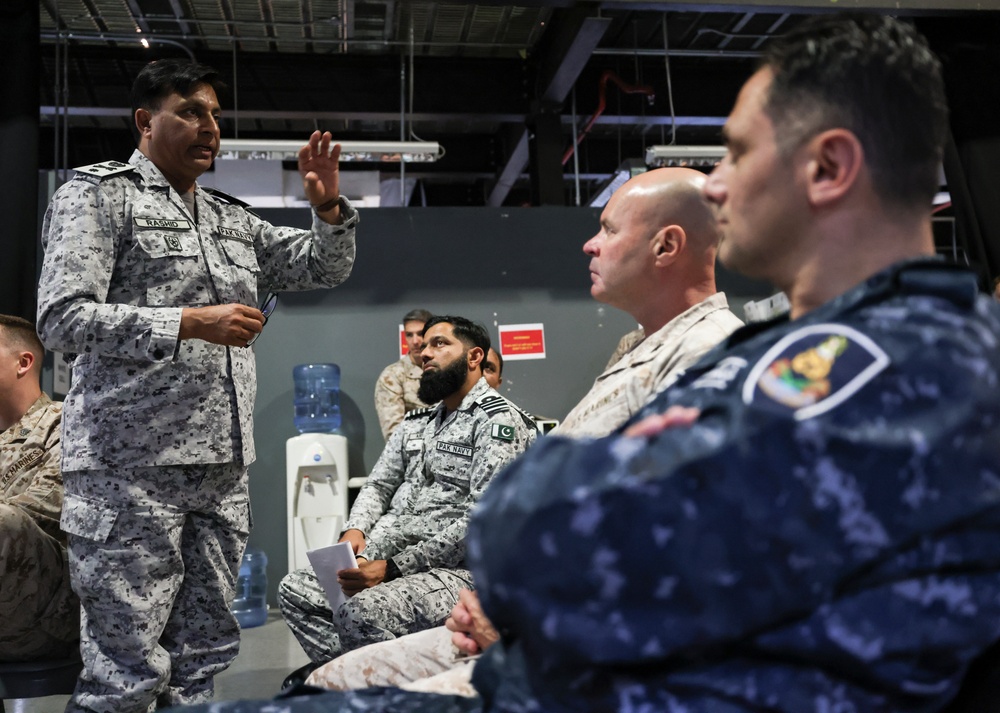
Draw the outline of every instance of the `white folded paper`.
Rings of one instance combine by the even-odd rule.
[[[313,550],[307,551],[307,556],[326,595],[332,611],[336,612],[340,605],[346,601],[346,597],[337,579],[337,574],[340,570],[356,568],[357,564],[351,544],[347,542],[342,542]]]

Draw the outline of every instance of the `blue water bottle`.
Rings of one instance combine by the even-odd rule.
[[[342,423],[339,402],[340,368],[335,364],[304,364],[293,367],[294,387],[294,424],[299,433],[332,433],[337,431]]]
[[[268,609],[267,602],[267,555],[260,549],[248,545],[242,560],[236,585],[236,595],[232,605],[232,610],[242,629],[263,625],[266,621]]]

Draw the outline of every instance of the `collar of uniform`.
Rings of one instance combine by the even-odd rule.
[[[463,399],[456,410],[446,415],[445,412],[446,407],[443,401],[438,403],[436,407],[435,421],[440,425],[445,418],[458,411],[468,411],[472,409],[476,400],[489,392],[497,393],[489,385],[483,377],[480,377]]]
[[[666,340],[668,336],[675,335],[679,337],[709,314],[724,309],[728,309],[728,302],[724,292],[717,292],[673,318],[666,324],[651,335],[646,335],[643,340],[624,355],[609,369],[603,373],[608,373],[622,370],[639,359],[646,359],[648,351],[658,349]]]
[[[129,160],[129,164],[134,166],[143,179],[146,186],[161,188],[169,191],[171,187],[169,183],[153,162],[138,149],[135,149]]]
[[[889,293],[920,294],[932,294],[960,303],[972,303],[975,298],[975,277],[971,270],[945,262],[942,258],[927,256],[900,261],[874,274],[858,285],[796,320],[796,324],[832,321],[839,315],[880,299]],[[790,322],[786,314],[764,322],[750,324],[737,330],[721,345],[723,349],[745,342],[777,325]]]
[[[0,434],[0,443],[4,444],[12,442],[21,438],[20,434],[24,429],[33,430],[42,416],[42,413],[52,402],[46,393],[42,392],[41,394],[22,417],[9,428]]]
[[[400,361],[403,362],[407,376],[411,378],[419,379],[422,375],[423,371],[422,367],[414,364],[410,359],[408,355],[404,355]]]

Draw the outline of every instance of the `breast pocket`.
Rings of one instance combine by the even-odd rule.
[[[220,241],[224,253],[232,266],[238,269],[246,270],[255,275],[260,272],[256,254],[252,243],[248,243],[241,239],[229,238],[222,238]]]
[[[148,306],[169,306],[188,303],[197,305],[200,301],[192,292],[190,283],[200,259],[200,251],[195,234],[179,231],[155,230],[136,230],[135,237],[142,255],[144,267],[143,274]]]

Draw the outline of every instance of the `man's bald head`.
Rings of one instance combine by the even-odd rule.
[[[675,224],[683,227],[689,239],[700,246],[713,247],[717,244],[719,236],[715,219],[710,207],[704,199],[703,190],[706,180],[706,175],[693,169],[681,168],[660,168],[638,175],[623,186],[623,190],[627,188],[630,199],[635,201],[635,207],[651,227]]]
[[[601,216],[601,231],[584,245],[584,252],[591,256],[592,295],[598,300],[628,312],[647,328],[662,325],[664,316],[672,317],[715,292],[714,265],[718,236],[716,221],[702,194],[706,176],[698,171],[684,168],[662,168],[641,174],[626,182],[611,198]]]

